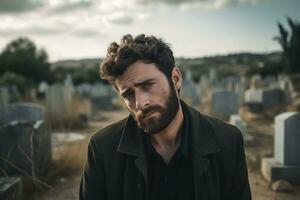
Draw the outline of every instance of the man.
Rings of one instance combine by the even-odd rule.
[[[121,96],[130,114],[127,118],[113,124],[101,130],[92,136],[89,143],[87,159],[80,187],[80,200],[98,199],[103,200],[175,200],[183,199],[192,200],[246,200],[251,199],[242,136],[239,130],[235,127],[213,118],[203,115],[180,100],[179,96],[182,80],[181,72],[175,65],[173,53],[168,45],[160,39],[153,36],[140,35],[134,38],[130,35],[124,35],[120,45],[114,42],[108,49],[107,56],[101,64],[100,69],[102,78],[112,84]]]

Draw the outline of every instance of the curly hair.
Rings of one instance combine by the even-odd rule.
[[[116,77],[124,73],[128,66],[139,60],[141,60],[148,64],[153,62],[161,72],[168,78],[170,78],[172,70],[175,65],[175,60],[171,49],[169,44],[165,43],[162,39],[159,39],[154,36],[145,36],[145,34],[138,35],[134,39],[131,34],[127,34],[122,37],[120,44],[118,44],[115,42],[111,43],[108,48],[106,58],[102,62],[100,66],[100,75],[102,79],[107,81],[111,84],[113,84]]]

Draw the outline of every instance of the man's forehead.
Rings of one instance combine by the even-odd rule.
[[[128,67],[123,74],[116,77],[115,82],[118,90],[123,89],[126,87],[132,86],[135,84],[137,84],[149,79],[155,79],[161,77],[159,76],[164,76],[160,71],[153,63],[149,64],[147,64],[141,61],[138,61]]]
[[[137,76],[132,75],[132,76],[125,78],[117,77],[115,82],[116,84],[117,89],[120,91],[124,90],[131,87],[137,86],[141,84],[149,81],[153,81],[156,80],[157,76],[150,74],[146,74],[147,73]]]

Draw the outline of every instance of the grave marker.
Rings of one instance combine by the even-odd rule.
[[[263,158],[262,161],[261,171],[265,178],[270,181],[275,181],[281,179],[287,180],[292,183],[300,183],[300,156],[299,158],[300,147],[299,143],[300,139],[300,113],[294,112],[287,112],[276,116],[275,121],[275,131],[274,154],[274,158]]]

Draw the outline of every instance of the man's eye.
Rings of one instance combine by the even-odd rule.
[[[147,83],[142,86],[146,89],[149,89],[150,88],[152,84],[151,83]]]
[[[133,92],[129,92],[125,94],[123,98],[126,99],[131,99],[133,97],[134,93]]]

